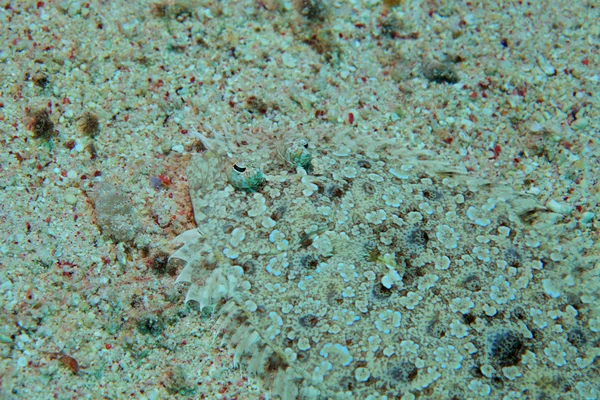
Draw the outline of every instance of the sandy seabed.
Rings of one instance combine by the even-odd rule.
[[[530,311],[549,334],[534,355],[521,360],[520,371],[505,371],[501,384],[484,375],[451,386],[408,391],[403,398],[478,398],[477,390],[488,385],[494,398],[597,398],[599,393],[600,317],[598,260],[599,79],[600,16],[595,1],[487,2],[415,1],[284,1],[5,1],[0,1],[0,141],[0,397],[9,399],[84,398],[164,398],[253,399],[269,395],[269,387],[232,364],[232,357],[214,336],[212,315],[184,304],[185,289],[175,283],[179,265],[167,262],[167,246],[175,236],[195,226],[185,170],[191,155],[205,150],[195,131],[212,138],[217,131],[236,139],[229,145],[241,152],[261,151],[260,144],[309,131],[326,145],[341,143],[358,149],[365,141],[390,140],[439,153],[439,159],[490,180],[508,181],[515,190],[535,196],[548,210],[564,216],[563,220],[586,245],[584,257],[590,268],[567,267],[557,272],[552,287],[545,287],[546,295],[560,295],[560,308]]]

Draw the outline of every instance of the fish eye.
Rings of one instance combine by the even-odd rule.
[[[247,168],[242,166],[236,165],[238,164],[233,164],[233,169],[237,172],[241,173],[245,172]]]
[[[231,164],[232,168],[228,174],[229,183],[235,188],[249,193],[253,193],[257,191],[265,184],[266,180],[261,170],[252,165],[248,165],[243,162]]]
[[[285,151],[282,155],[287,164],[294,168],[296,167],[300,167],[304,168],[307,172],[312,173],[312,155],[309,149],[309,142],[305,138],[301,138],[291,142],[286,146]]]

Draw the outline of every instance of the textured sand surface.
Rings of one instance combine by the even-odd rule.
[[[0,362],[0,395],[6,398],[256,398],[270,391],[269,379],[258,379],[233,365],[234,358],[214,330],[216,318],[184,301],[188,287],[174,283],[183,263],[167,262],[174,237],[196,226],[185,170],[192,158],[213,142],[199,140],[199,134],[227,145],[236,158],[274,161],[273,150],[295,136],[307,137],[317,160],[322,149],[345,147],[356,156],[378,141],[406,144],[453,168],[495,182],[506,182],[514,191],[531,197],[557,219],[562,237],[548,255],[537,281],[535,271],[513,300],[490,296],[494,290],[523,275],[523,268],[495,270],[482,281],[484,295],[474,306],[448,297],[448,331],[442,338],[426,338],[422,332],[405,339],[406,360],[419,370],[401,398],[477,398],[488,390],[495,397],[524,398],[597,398],[600,319],[598,261],[598,134],[600,17],[595,2],[481,3],[426,1],[383,2],[377,1],[334,2],[244,1],[111,1],[0,2],[0,141]],[[517,364],[495,369],[489,360],[496,331],[508,325],[522,335],[535,330]],[[401,324],[410,319],[410,307],[435,307],[405,293]],[[453,383],[447,368],[461,358],[460,372]],[[352,364],[350,375],[361,382],[367,372]],[[448,337],[464,344],[449,350]],[[528,306],[516,312],[521,298]],[[419,383],[430,376],[432,384]]]

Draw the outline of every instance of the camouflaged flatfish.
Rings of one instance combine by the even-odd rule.
[[[519,194],[504,185],[494,184],[434,161],[439,156],[390,145],[364,150],[331,149],[299,139],[243,161],[211,150],[193,157],[187,172],[197,227],[176,239],[184,245],[172,255],[186,263],[176,281],[190,284],[186,300],[217,309],[215,327],[234,356],[234,361],[263,382],[268,393],[281,399],[364,399],[425,398],[478,397],[508,393],[512,387],[537,380],[522,360],[544,359],[540,321],[535,319],[549,307],[560,307],[548,288],[558,279],[553,273],[558,264],[576,261],[577,246],[563,240],[556,225],[562,219],[529,196]],[[525,376],[515,382],[513,376]]]

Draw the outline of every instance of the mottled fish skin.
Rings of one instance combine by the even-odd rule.
[[[249,372],[263,379],[272,393],[283,398],[385,399],[399,397],[437,384],[443,386],[463,373],[465,382],[485,386],[468,372],[485,364],[501,375],[502,368],[514,366],[495,360],[485,339],[505,330],[522,339],[514,364],[523,374],[528,372],[519,365],[522,355],[533,349],[530,338],[536,326],[528,311],[523,319],[509,318],[516,310],[538,309],[542,282],[553,274],[543,267],[560,241],[549,227],[561,217],[549,212],[532,198],[449,167],[409,149],[348,153],[306,145],[291,141],[292,151],[278,149],[258,165],[266,180],[257,190],[237,190],[227,179],[228,169],[236,167],[210,151],[193,158],[187,171],[198,230],[182,235],[183,246],[173,256],[187,262],[177,281],[191,283],[186,300],[199,302],[200,306],[221,307],[215,327],[233,353],[235,363],[243,363]],[[507,318],[492,318],[499,312]]]

